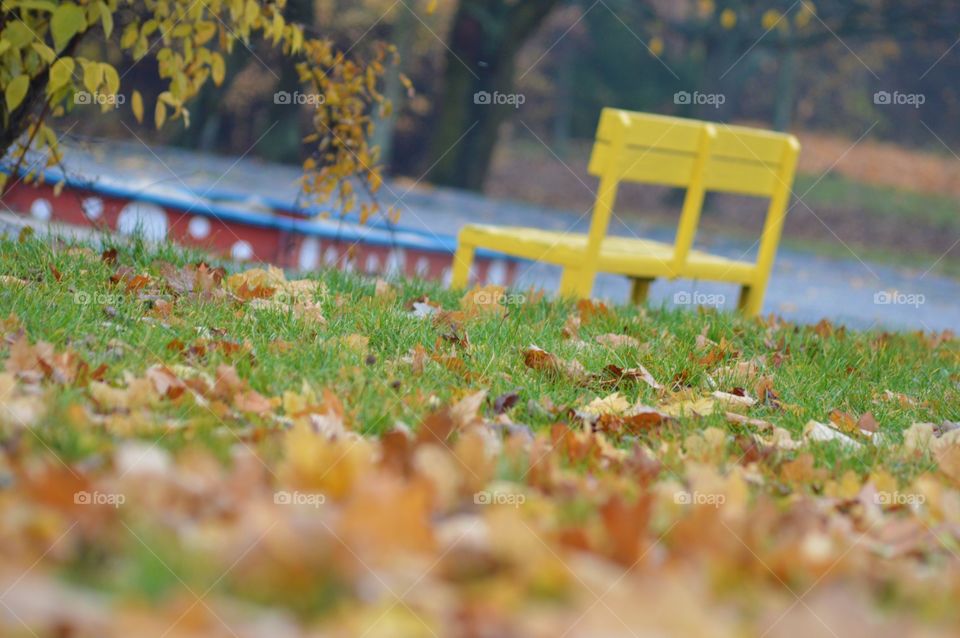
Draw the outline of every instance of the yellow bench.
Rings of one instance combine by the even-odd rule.
[[[657,278],[685,278],[737,283],[741,285],[739,308],[749,316],[760,312],[786,214],[800,147],[795,136],[754,129],[605,108],[602,114],[588,171],[601,179],[588,235],[527,228],[472,225],[462,228],[452,274],[453,288],[467,287],[475,250],[479,247],[564,267],[559,294],[581,298],[590,297],[597,271],[626,275],[633,280],[633,301],[644,302],[651,282]],[[713,191],[770,198],[756,262],[733,260],[692,249],[706,191]],[[687,188],[675,242],[671,244],[636,238],[606,236],[619,185],[623,181],[648,183]]]

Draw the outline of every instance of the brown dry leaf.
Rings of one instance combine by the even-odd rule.
[[[421,344],[418,344],[407,353],[400,361],[410,365],[413,375],[421,375],[427,363],[431,360],[429,354]]]
[[[960,484],[960,445],[955,444],[953,445],[945,446],[935,451],[935,456],[940,470],[952,479],[955,483]]]
[[[586,371],[577,360],[564,361],[555,355],[544,350],[535,345],[531,345],[524,352],[524,362],[527,367],[540,371],[555,375],[567,377],[572,380],[580,382],[585,380],[587,376]]]
[[[562,336],[567,339],[578,339],[581,326],[581,319],[579,314],[574,313],[568,316],[562,329]]]
[[[3,429],[10,428],[33,427],[47,412],[45,398],[41,395],[23,393],[13,374],[9,372],[0,373],[0,425]]]
[[[860,431],[871,433],[876,433],[879,429],[879,425],[874,416],[871,412],[866,412],[857,420],[857,426]]]
[[[246,390],[247,386],[246,382],[241,379],[233,366],[222,364],[217,367],[215,380],[212,390],[216,397],[225,400],[232,398],[235,395]]]
[[[616,388],[623,380],[629,380],[634,381],[639,380],[645,383],[655,390],[662,390],[663,387],[644,366],[640,365],[634,368],[624,369],[612,364],[605,367],[605,372],[612,378],[608,381],[604,381],[604,385],[610,385]]]
[[[494,401],[494,410],[495,414],[499,415],[503,414],[512,408],[519,400],[519,395],[517,391],[513,391],[499,395]]]
[[[595,316],[609,316],[610,310],[604,303],[588,299],[582,299],[577,301],[577,311],[584,324],[588,324]]]
[[[506,288],[493,284],[480,287],[476,287],[466,292],[460,301],[460,306],[466,316],[471,317],[483,315],[491,315],[502,316],[506,314],[506,309],[502,302],[505,298]]]
[[[171,399],[176,399],[184,393],[186,386],[171,370],[163,366],[157,365],[150,367],[145,374],[146,378],[152,382],[154,388],[159,396]]]
[[[801,485],[809,483],[817,477],[815,470],[814,458],[812,454],[806,452],[799,455],[793,460],[785,462],[780,469],[782,479],[787,483]]]
[[[725,419],[731,423],[753,427],[761,431],[773,431],[775,426],[770,422],[759,419],[751,418],[741,414],[727,411],[724,414]]]
[[[842,432],[850,434],[855,434],[859,432],[856,419],[852,414],[839,410],[835,409],[830,412],[829,419],[833,426]]]
[[[453,421],[455,429],[461,430],[472,424],[479,419],[478,413],[487,395],[487,390],[482,390],[468,395],[455,404],[450,407],[450,416]]]
[[[243,412],[247,412],[255,414],[262,415],[278,407],[279,401],[268,399],[252,389],[247,391],[238,393],[234,397],[234,407]]]
[[[140,274],[132,277],[126,280],[125,287],[126,292],[130,293],[137,292],[143,289],[151,283],[151,279],[148,275]]]

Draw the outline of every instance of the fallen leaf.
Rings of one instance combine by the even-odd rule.
[[[608,365],[605,369],[612,379],[611,385],[615,387],[621,382],[625,380],[641,380],[655,390],[659,390],[664,389],[662,385],[658,383],[652,375],[644,366],[640,365],[634,368],[624,369],[614,365]]]
[[[494,404],[494,412],[498,415],[503,414],[512,408],[519,400],[519,395],[517,391],[507,392],[496,397]]]
[[[818,442],[822,442],[839,441],[844,447],[857,448],[861,447],[860,443],[838,430],[815,420],[810,420],[804,428],[804,438],[809,441]]]

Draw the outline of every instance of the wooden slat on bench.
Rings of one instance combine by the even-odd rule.
[[[764,197],[772,196],[777,187],[781,186],[778,174],[779,167],[753,162],[730,160],[720,157],[713,157],[708,161],[705,171],[705,187],[707,191],[721,192]]]
[[[621,118],[629,119],[629,126],[626,131],[625,140],[627,146],[656,147],[661,149],[685,152],[696,152],[702,131],[702,124],[693,120],[622,111],[615,109],[604,109],[596,138],[598,142],[610,143],[618,135],[622,135]]]
[[[747,161],[764,163],[779,166],[784,157],[784,150],[788,139],[787,135],[735,126],[717,124],[717,137],[712,146],[712,152],[714,156]]]
[[[679,187],[689,185],[695,159],[695,154],[672,151],[656,148],[628,147],[620,160],[624,172],[623,179],[630,181]],[[589,168],[590,174],[601,175],[608,170],[608,163],[612,150],[609,144],[596,143],[594,147]]]

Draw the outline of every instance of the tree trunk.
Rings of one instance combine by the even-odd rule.
[[[391,35],[398,52],[399,62],[395,65],[388,66],[385,73],[383,95],[392,104],[392,111],[387,117],[376,117],[374,132],[372,136],[372,145],[380,148],[380,163],[388,168],[392,164],[393,138],[397,119],[401,110],[405,91],[401,78],[404,67],[409,65],[413,54],[414,38],[418,22],[412,9],[404,5],[398,9],[399,13]]]
[[[515,102],[524,99],[514,94],[515,58],[524,41],[547,16],[559,0],[526,0],[519,2],[504,0],[461,0],[455,16],[447,55],[439,113],[431,146],[428,179],[437,184],[481,191],[488,173],[500,126],[517,107]]]
[[[792,123],[795,96],[797,67],[797,54],[795,49],[789,42],[780,51],[780,60],[775,97],[773,123],[774,129],[778,131],[785,131],[789,129]]]

